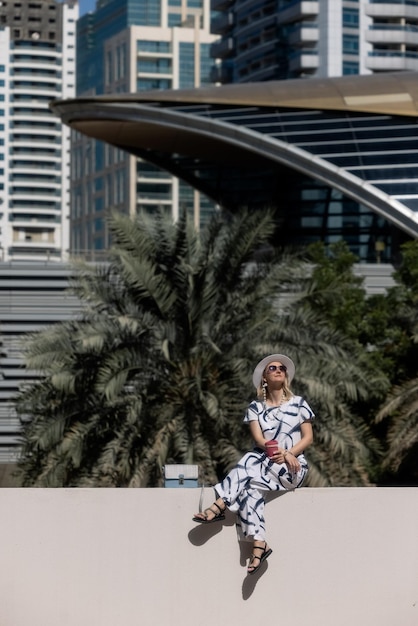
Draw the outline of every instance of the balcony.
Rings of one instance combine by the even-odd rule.
[[[398,18],[407,18],[418,19],[418,8],[416,0],[369,0],[369,2],[365,4],[365,15],[375,18],[378,17],[391,18],[389,17]]]
[[[220,64],[216,64],[211,67],[210,74],[210,79],[212,83],[216,83],[225,84],[231,83],[233,80],[233,67],[225,63]]]
[[[408,45],[417,46],[418,42],[418,27],[414,25],[388,24],[377,24],[369,26],[369,29],[366,34],[366,38],[367,42],[375,44],[394,45]]]
[[[41,145],[46,144],[53,145],[61,145],[61,140],[58,136],[56,137],[37,135],[32,136],[28,133],[29,134],[23,135],[13,134],[10,140],[10,144],[13,150],[13,146],[24,146],[22,145],[33,147],[36,145]]]
[[[212,12],[213,11],[225,11],[235,3],[235,0],[211,0],[210,7]]]
[[[373,51],[368,54],[366,61],[367,68],[374,71],[418,71],[418,53],[412,52],[380,51]]]
[[[141,182],[150,183],[156,182],[160,183],[162,181],[168,183],[166,184],[171,184],[172,180],[171,175],[164,171],[158,172],[159,171],[151,172],[145,172],[139,171],[136,178],[137,182]]]
[[[44,238],[43,238],[41,233],[28,234],[21,238],[13,233],[13,247],[17,250],[21,247],[26,248],[29,246],[36,249],[41,247],[41,249],[46,247],[51,248],[59,248],[58,242],[55,242],[55,234],[53,233]]]
[[[18,173],[15,171],[9,176],[9,180],[12,186],[14,192],[18,192],[22,185],[31,185],[44,186],[48,185],[47,189],[50,194],[52,187],[61,190],[62,183],[60,176],[48,175],[49,174],[41,175],[43,174],[37,175],[36,170],[27,170],[27,172],[23,171]]]
[[[287,37],[287,41],[290,46],[296,46],[294,47],[302,46],[305,44],[310,44],[317,43],[319,39],[319,30],[318,25],[315,21],[311,23],[299,23],[294,26],[289,32]]]
[[[211,21],[211,33],[215,34],[222,35],[228,32],[232,29],[234,22],[234,14],[231,12],[227,12],[225,13],[221,13],[217,16]]]
[[[319,15],[319,1],[312,1],[294,0],[294,2],[282,9],[278,10],[277,15],[278,25],[290,24],[302,20],[305,18],[312,18]]]
[[[312,72],[319,68],[319,61],[318,52],[315,50],[301,50],[296,52],[295,52],[289,56],[289,69],[292,73],[307,72]]]
[[[213,43],[211,47],[210,54],[211,58],[218,58],[223,59],[231,56],[234,50],[234,42],[233,38],[229,37]]]

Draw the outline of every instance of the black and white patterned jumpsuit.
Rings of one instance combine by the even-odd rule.
[[[221,482],[214,486],[218,496],[223,498],[229,510],[237,513],[237,525],[240,539],[251,541],[256,540],[266,540],[265,533],[264,506],[265,502],[263,492],[270,491],[291,491],[301,486],[308,472],[308,465],[303,454],[297,456],[301,469],[296,473],[291,473],[285,463],[281,464],[274,463],[261,448],[255,447],[251,452],[247,452]],[[247,408],[244,422],[258,421],[265,439],[269,440],[276,439],[280,448],[290,449],[301,440],[301,423],[314,420],[314,413],[302,396],[293,396],[279,407],[270,407],[259,401],[253,401]]]

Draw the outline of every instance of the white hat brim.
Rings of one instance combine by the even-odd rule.
[[[262,359],[257,365],[254,370],[252,380],[255,387],[256,388],[260,387],[262,375],[267,365],[275,361],[279,362],[287,367],[287,374],[289,383],[291,382],[294,376],[295,372],[295,367],[294,363],[290,358],[285,355],[281,354],[272,354]]]

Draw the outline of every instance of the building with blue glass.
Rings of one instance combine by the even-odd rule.
[[[57,102],[52,107],[63,121],[81,134],[105,141],[116,150],[125,150],[182,178],[225,210],[235,212],[246,206],[256,210],[275,207],[277,228],[273,242],[275,246],[303,245],[319,240],[330,243],[344,239],[362,262],[396,262],[401,242],[418,235],[418,75],[415,71],[322,79],[274,81],[187,90],[154,91],[124,95],[118,94]]]
[[[98,0],[95,11],[82,16],[77,25],[77,94],[82,98],[105,94],[142,93],[152,90],[165,90],[198,87],[209,83],[211,65],[210,46],[218,38],[210,33],[210,0]],[[152,163],[109,144],[77,132],[73,134],[72,149],[71,253],[85,255],[87,251],[97,257],[110,246],[106,217],[107,211],[116,210],[134,215],[141,211],[152,213],[163,208],[175,218],[183,207],[193,215],[197,229],[214,210],[214,203],[183,180]]]

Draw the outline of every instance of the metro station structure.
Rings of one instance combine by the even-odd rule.
[[[156,90],[137,93],[107,95],[56,101],[51,104],[52,110],[75,131],[122,149],[160,167],[184,180],[216,202],[220,209],[236,212],[245,207],[255,210],[274,208],[277,224],[274,246],[302,245],[319,240],[327,244],[344,239],[362,263],[395,262],[401,242],[418,236],[418,72],[398,72],[359,76],[301,79],[237,84],[180,90]]]

